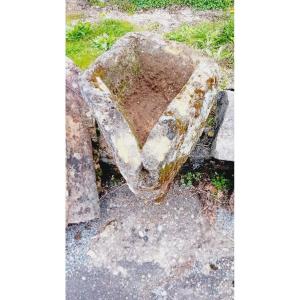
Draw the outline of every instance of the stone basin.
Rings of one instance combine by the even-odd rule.
[[[92,66],[81,75],[79,82],[83,97],[92,110],[104,137],[113,154],[117,165],[121,173],[126,180],[130,189],[138,196],[145,199],[160,201],[164,196],[178,171],[189,155],[201,134],[217,93],[219,70],[217,65],[209,59],[202,56],[197,51],[178,43],[162,40],[158,35],[151,33],[129,33],[119,40],[111,49],[98,58]]]

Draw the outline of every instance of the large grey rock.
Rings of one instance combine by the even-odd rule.
[[[99,200],[97,191],[95,174],[93,162],[91,139],[87,125],[89,121],[86,115],[88,109],[82,97],[78,84],[79,71],[71,61],[67,58],[66,65],[66,152],[67,185],[66,206],[66,224],[88,221],[99,217]]]
[[[159,200],[164,196],[178,171],[189,155],[202,133],[207,118],[215,100],[219,75],[219,68],[214,62],[200,55],[197,51],[178,43],[162,40],[158,35],[150,33],[129,33],[118,41],[109,51],[100,56],[92,66],[81,75],[80,84],[82,95],[92,110],[108,146],[121,173],[134,193],[143,199]],[[137,87],[142,79],[147,84],[146,88],[150,88],[156,92],[157,98],[160,91],[164,94],[173,94],[169,103],[159,115],[158,120],[149,119],[147,113],[132,121],[130,114],[124,110],[122,99],[133,90],[139,92]],[[131,110],[138,109],[139,102],[143,100],[142,97],[147,97],[146,92],[139,97]],[[140,131],[143,126],[150,131],[148,135],[141,138]],[[164,84],[164,89],[156,86],[162,83]],[[159,78],[155,85],[152,78]],[[142,78],[144,74],[151,74],[146,78]],[[180,86],[178,92],[172,88]]]
[[[227,105],[219,106],[219,111],[218,115],[223,118],[220,125],[218,132],[213,144],[211,155],[216,159],[230,161],[234,161],[234,91],[226,91],[223,96],[225,99]],[[222,102],[225,103],[225,101]]]

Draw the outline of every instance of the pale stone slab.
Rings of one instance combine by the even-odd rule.
[[[217,158],[215,159],[230,161],[234,161],[234,91],[225,91],[223,97],[227,97],[227,107],[225,108],[225,112],[224,117],[213,145],[212,152],[212,157]]]

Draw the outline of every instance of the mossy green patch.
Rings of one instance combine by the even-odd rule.
[[[75,12],[77,13],[71,13],[66,15],[66,23],[69,27],[71,25],[73,21],[77,21],[84,18],[84,14],[80,12]]]
[[[102,8],[106,6],[106,3],[104,1],[98,0],[88,0],[87,2],[92,5],[95,6],[97,6]]]
[[[73,27],[66,32],[66,55],[74,61],[74,63],[82,69],[86,69],[96,58],[111,47],[117,39],[129,32],[134,31],[134,25],[126,21],[112,20],[105,20],[97,24],[79,22]]]

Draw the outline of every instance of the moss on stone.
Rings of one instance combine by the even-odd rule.
[[[188,156],[187,157],[186,155],[179,158],[173,162],[169,163],[165,165],[160,169],[159,176],[159,183],[163,185],[164,184],[168,183],[176,174],[179,169],[183,163],[187,160]]]

